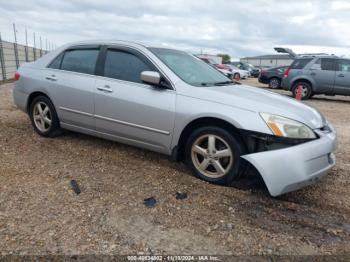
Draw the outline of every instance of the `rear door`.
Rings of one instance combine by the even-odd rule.
[[[60,121],[64,124],[91,129],[95,129],[95,125],[93,116],[94,112],[94,87],[96,79],[95,75],[95,68],[99,52],[99,47],[95,46],[83,46],[69,49],[60,54],[49,66],[46,71],[46,80],[48,85],[50,85],[50,96],[53,100]]]
[[[151,61],[138,51],[131,48],[121,47],[111,47],[104,51],[105,60],[103,68],[102,76],[98,76],[95,86],[95,109],[96,127],[97,131],[110,136],[111,139],[165,153],[169,153],[173,128],[174,127],[175,105],[176,94],[174,90],[152,86],[142,82],[140,78],[141,72],[146,71],[157,71],[157,68],[153,65]]]
[[[321,93],[332,94],[334,91],[335,71],[336,63],[336,59],[332,58],[318,58],[310,68],[309,70],[309,74],[312,78],[314,80],[315,86],[313,87],[315,92],[317,93]]]
[[[344,95],[350,95],[350,60],[346,59],[339,59],[335,78],[335,83],[334,92],[335,94]]]

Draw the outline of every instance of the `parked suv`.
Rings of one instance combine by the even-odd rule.
[[[350,95],[350,59],[339,58],[335,56],[323,55],[324,56],[300,57],[296,58],[289,68],[285,70],[284,77],[281,84],[283,89],[292,91],[294,98],[297,94],[299,86],[301,89],[301,95],[302,99],[310,99],[314,94],[337,95]]]
[[[36,61],[22,65],[16,74],[15,88],[13,92],[15,104],[29,116],[34,129],[40,136],[53,137],[62,128],[128,144],[172,156],[173,159],[184,160],[194,175],[208,182],[227,185],[246,171],[249,163],[256,168],[264,180],[271,195],[275,196],[298,189],[314,182],[329,171],[335,164],[336,133],[332,126],[317,110],[295,100],[257,88],[237,84],[204,62],[185,52],[172,49],[151,47],[129,42],[115,41],[89,41],[66,45],[49,53]]]

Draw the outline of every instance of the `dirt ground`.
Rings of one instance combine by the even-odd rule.
[[[313,186],[276,198],[270,197],[266,189],[248,179],[231,187],[223,187],[207,183],[193,177],[182,163],[172,162],[166,156],[108,141],[70,132],[53,139],[42,138],[33,131],[28,116],[14,107],[12,96],[13,83],[0,85],[0,254],[175,254],[179,255],[212,254],[256,255],[267,254],[287,255],[350,254],[350,97],[333,97],[317,96],[306,103],[319,109],[337,129],[339,141],[337,153],[337,164],[330,174]],[[78,196],[70,189],[70,179],[78,180],[82,193]],[[154,196],[158,204],[153,208],[144,207],[143,199]],[[175,197],[176,191],[188,193],[188,199],[179,200]],[[260,87],[266,87],[257,83],[256,79],[242,81]]]

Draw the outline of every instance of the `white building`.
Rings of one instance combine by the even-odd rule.
[[[293,60],[289,55],[279,54],[275,54],[273,55],[265,55],[250,57],[245,57],[240,59],[241,62],[246,62],[260,68],[271,67],[285,66],[290,65],[293,61]]]

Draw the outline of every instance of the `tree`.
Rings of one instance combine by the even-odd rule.
[[[217,54],[217,56],[222,57],[222,63],[229,63],[231,59],[231,57],[227,54]]]

